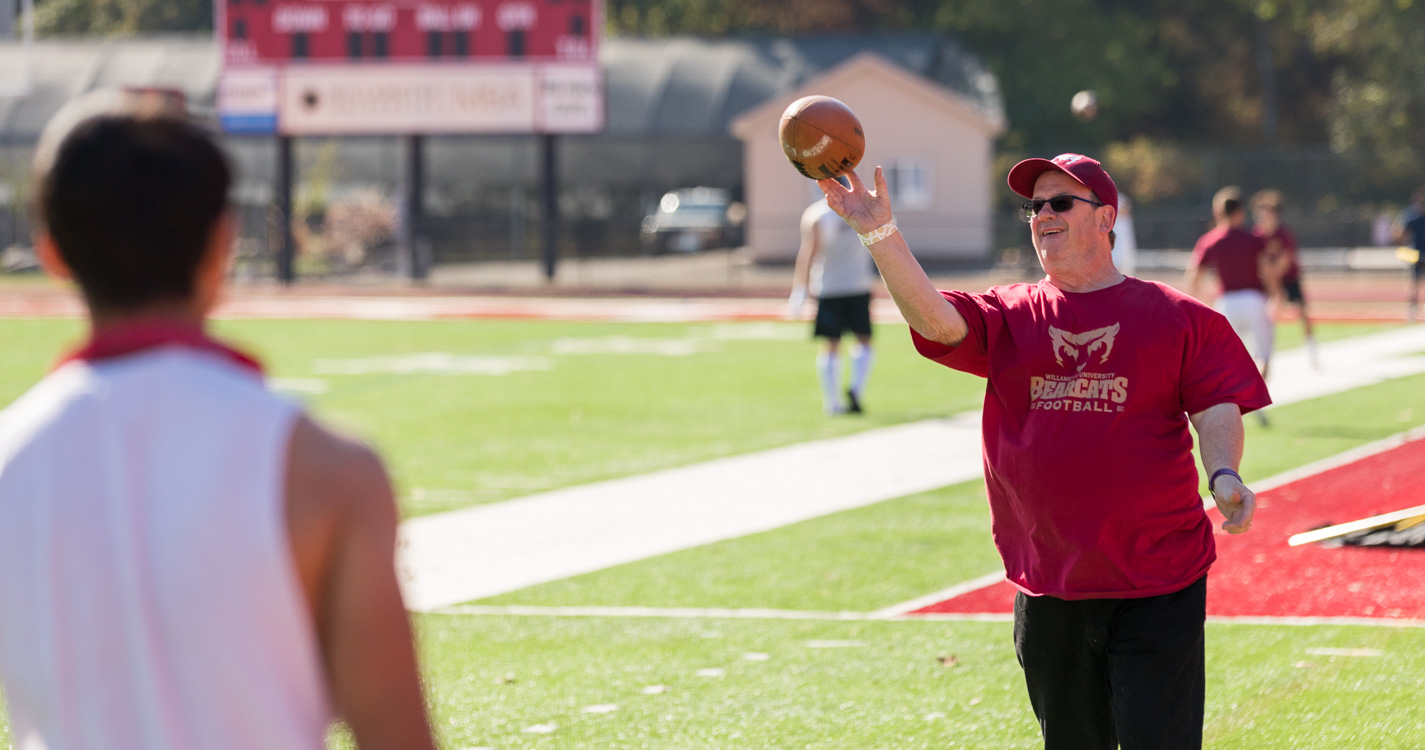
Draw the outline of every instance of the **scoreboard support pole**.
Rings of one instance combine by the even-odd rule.
[[[405,136],[405,165],[406,169],[404,197],[405,201],[402,246],[402,260],[409,279],[416,281],[424,280],[429,272],[430,258],[426,257],[426,239],[423,235],[425,164],[424,155],[425,137],[416,133]]]
[[[556,274],[558,258],[559,215],[558,196],[556,135],[545,133],[540,136],[542,148],[544,235],[544,269],[546,280],[552,283]]]
[[[279,244],[276,255],[276,270],[279,281],[286,286],[295,282],[295,243],[292,226],[293,218],[293,184],[294,180],[293,167],[292,136],[277,136],[277,207],[279,230]]]

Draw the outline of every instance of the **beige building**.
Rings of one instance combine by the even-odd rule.
[[[758,262],[785,263],[794,260],[799,244],[799,218],[808,205],[822,196],[815,183],[800,175],[783,154],[777,134],[781,114],[790,103],[803,96],[822,94],[842,100],[857,114],[867,138],[867,151],[856,173],[869,183],[877,164],[885,169],[898,225],[918,258],[932,262],[975,262],[990,258],[993,219],[992,196],[1003,186],[991,172],[995,138],[1004,130],[1003,114],[997,108],[989,111],[955,92],[868,51],[822,73],[789,92],[769,100],[732,120],[732,132],[744,142],[744,187],[748,209],[747,240]]]

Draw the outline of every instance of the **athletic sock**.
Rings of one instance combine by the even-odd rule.
[[[1305,339],[1305,343],[1311,367],[1315,370],[1320,370],[1321,368],[1318,356],[1318,352],[1314,336],[1308,335]]]
[[[852,351],[850,391],[856,395],[858,399],[861,395],[872,365],[874,357],[873,349],[868,345],[857,344]]]
[[[839,413],[842,409],[839,399],[839,378],[840,374],[839,357],[835,352],[822,351],[817,358],[817,370],[822,390],[824,411],[829,414]]]

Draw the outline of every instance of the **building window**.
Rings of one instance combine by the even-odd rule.
[[[291,57],[295,59],[306,59],[309,55],[309,42],[307,32],[298,32],[293,34],[291,38],[292,42]]]
[[[522,30],[512,30],[507,33],[507,47],[506,54],[510,57],[523,57],[525,54],[525,32]]]
[[[464,31],[458,31],[453,34],[453,55],[457,57],[467,57],[470,53],[469,44],[470,32]]]
[[[932,160],[929,156],[902,156],[889,159],[885,174],[891,199],[896,207],[912,210],[924,210],[932,207],[934,198]]]
[[[569,20],[569,34],[572,36],[584,36],[585,32],[585,20],[583,16],[575,14],[571,16]]]
[[[427,31],[427,52],[429,57],[434,58],[440,58],[443,54],[443,36],[442,32],[435,30]]]
[[[363,55],[363,36],[361,32],[355,31],[351,31],[347,33],[347,47],[348,57],[354,59],[360,59]]]
[[[373,44],[373,56],[377,58],[385,58],[388,54],[388,33],[383,31],[374,33]]]
[[[243,40],[247,39],[247,25],[245,19],[238,19],[234,21],[232,34],[232,38],[236,40]]]

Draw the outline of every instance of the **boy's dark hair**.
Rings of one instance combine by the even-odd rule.
[[[35,209],[39,224],[50,235],[93,310],[128,310],[159,301],[185,300],[192,297],[196,273],[217,223],[226,207],[232,170],[214,139],[187,117],[169,109],[139,106],[121,97],[55,117],[37,149],[35,165]]]

